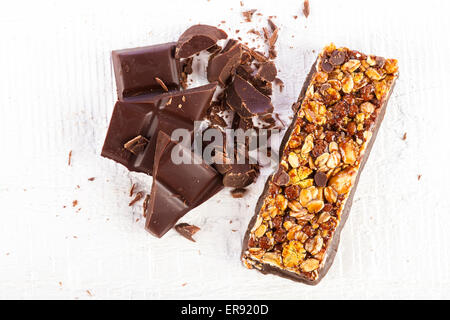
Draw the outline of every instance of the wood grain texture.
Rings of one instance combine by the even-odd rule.
[[[311,1],[311,13],[307,20],[302,16],[302,1],[294,0],[281,2],[244,0],[244,8],[237,1],[197,0],[185,8],[179,0],[160,2],[131,0],[125,3],[105,1],[27,1],[10,3],[0,13],[0,34],[3,44],[0,53],[0,139],[2,147],[0,159],[0,298],[117,299],[207,298],[304,299],[329,298],[450,298],[449,254],[450,200],[446,183],[450,178],[447,122],[450,117],[450,107],[444,96],[450,86],[448,55],[450,47],[447,33],[450,23],[446,13],[450,8],[449,1],[409,1],[407,15],[402,1]],[[110,50],[173,41],[193,23],[220,24],[233,37],[252,38],[245,32],[253,27],[262,28],[268,15],[275,15],[274,21],[280,26],[277,65],[286,87],[282,93],[276,92],[273,104],[287,122],[292,114],[290,107],[297,97],[308,70],[322,47],[330,42],[367,52],[399,59],[401,73],[369,160],[361,177],[351,214],[341,237],[341,244],[333,266],[325,279],[315,288],[271,276],[263,276],[243,268],[239,259],[242,238],[265,180],[263,175],[243,199],[233,199],[226,190],[187,215],[182,220],[201,227],[193,244],[171,230],[162,241],[144,232],[141,205],[128,208],[130,181],[137,182],[141,190],[150,186],[151,178],[132,173],[99,155],[115,99]],[[253,24],[242,23],[241,11],[258,8],[264,17],[255,16]],[[69,150],[73,150],[71,167],[67,165]],[[200,84],[206,80],[201,77],[194,82]],[[72,207],[72,200],[78,200],[78,206]]]

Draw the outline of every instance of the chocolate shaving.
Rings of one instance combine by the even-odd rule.
[[[308,17],[310,13],[310,7],[309,0],[304,0],[303,5],[303,13],[306,18],[308,18]]]
[[[148,139],[140,135],[136,137],[124,144],[124,148],[136,155],[137,155],[144,150],[146,146],[149,141]]]
[[[157,77],[155,77],[155,81],[159,83],[158,84],[162,87],[164,91],[168,92],[168,88],[167,87],[161,79]]]
[[[271,19],[270,17],[268,20],[268,23],[273,33],[274,31],[275,33],[276,28],[277,30],[278,28],[275,24]]]
[[[141,200],[144,194],[143,192],[138,192],[135,197],[129,204],[129,206],[132,206],[140,200]]]
[[[72,152],[72,150],[70,150],[68,158],[68,166],[71,166]]]
[[[177,232],[184,237],[189,240],[193,242],[197,242],[194,240],[192,236],[197,233],[200,229],[199,227],[185,223],[182,223],[178,224],[174,227]]]

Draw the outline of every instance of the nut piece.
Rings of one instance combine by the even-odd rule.
[[[319,260],[312,258],[310,259],[308,259],[303,262],[300,267],[304,272],[310,272],[315,270],[318,269],[320,263]]]
[[[357,160],[359,148],[357,144],[353,141],[353,140],[349,139],[347,141],[340,144],[339,145],[342,156],[342,159],[345,164],[352,164]]]
[[[362,112],[369,115],[373,113],[375,109],[375,107],[372,103],[368,102],[363,102],[365,103],[361,104],[360,109]]]
[[[355,59],[352,59],[347,62],[341,67],[342,71],[346,71],[351,73],[355,71],[361,66],[361,62],[359,60]]]
[[[302,147],[301,152],[304,155],[308,154],[313,148],[314,147],[314,143],[313,142],[314,138],[312,134],[309,134],[305,139],[305,141]]]
[[[324,206],[324,202],[321,200],[312,200],[314,201],[310,201],[307,206],[308,211],[312,213],[316,213],[320,212],[323,208]]]
[[[278,194],[276,197],[276,204],[277,208],[283,211],[287,208],[288,204],[288,200],[281,194]]]
[[[306,252],[301,242],[296,240],[291,240],[283,249],[282,253],[283,261],[284,266],[288,268],[294,268],[298,266],[304,259],[306,255]]]
[[[333,188],[338,194],[344,194],[348,192],[352,186],[354,182],[355,178],[356,180],[357,169],[353,167],[348,167],[338,173],[329,180],[329,186]]]
[[[299,162],[298,157],[295,153],[291,152],[288,157],[288,161],[290,165],[294,168],[298,168],[299,166]]]
[[[308,239],[305,243],[305,248],[311,255],[315,255],[321,251],[323,244],[323,238],[319,235],[317,235],[313,238]]]

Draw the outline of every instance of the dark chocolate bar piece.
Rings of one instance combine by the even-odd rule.
[[[338,246],[340,233],[348,216],[360,174],[366,162],[385,113],[388,100],[398,76],[398,60],[365,55],[345,48],[337,48],[332,44],[324,48],[310,72],[295,107],[296,115],[282,142],[280,149],[280,165],[276,173],[270,177],[258,202],[243,242],[242,260],[246,267],[256,269],[265,274],[269,273],[313,285],[318,283],[325,275],[333,262]]]
[[[163,132],[159,132],[157,140],[154,163],[153,173],[154,177],[151,194],[151,199],[146,214],[147,218],[146,223],[146,229],[155,236],[161,237],[175,225],[177,221],[187,213],[213,196],[223,188],[222,181],[222,176],[212,167],[204,162],[199,155],[194,154],[191,149],[186,147],[171,140],[169,136]],[[190,163],[184,163],[178,164],[173,162],[172,157],[172,152],[181,153],[188,159],[190,159]]]
[[[184,58],[188,58],[204,50],[206,50],[212,47],[216,44],[218,40],[227,38],[227,35],[224,31],[213,26],[199,24],[191,27],[186,30],[180,37],[176,45],[175,56],[177,59]]]
[[[141,98],[136,102],[130,102],[118,101],[115,106],[102,152],[102,156],[109,158],[125,166],[131,171],[143,172],[152,175],[156,142],[158,132],[162,131],[169,135],[176,129],[181,128],[188,129],[193,135],[194,121],[202,120],[205,116],[218,83],[214,83],[183,91],[168,92],[152,98]],[[141,137],[140,150],[127,148],[137,137]],[[146,140],[145,146],[141,143]]]
[[[178,90],[180,86],[180,65],[179,60],[175,59],[174,55],[176,43],[172,43],[161,44],[144,47],[120,50],[112,51],[112,57],[119,100],[125,100],[136,96],[160,94],[165,91],[164,85],[169,90]],[[162,81],[164,86],[160,86]]]

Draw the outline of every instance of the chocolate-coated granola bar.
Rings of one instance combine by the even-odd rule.
[[[338,246],[340,233],[349,213],[360,174],[367,159],[385,113],[387,103],[398,75],[398,60],[378,57],[343,48],[337,48],[332,44],[323,49],[306,80],[298,101],[294,105],[295,117],[282,142],[280,149],[280,164],[278,169],[268,180],[264,191],[259,200],[253,217],[250,222],[243,244],[242,260],[246,267],[256,269],[264,273],[270,273],[309,284],[316,284],[324,277],[332,263]]]

